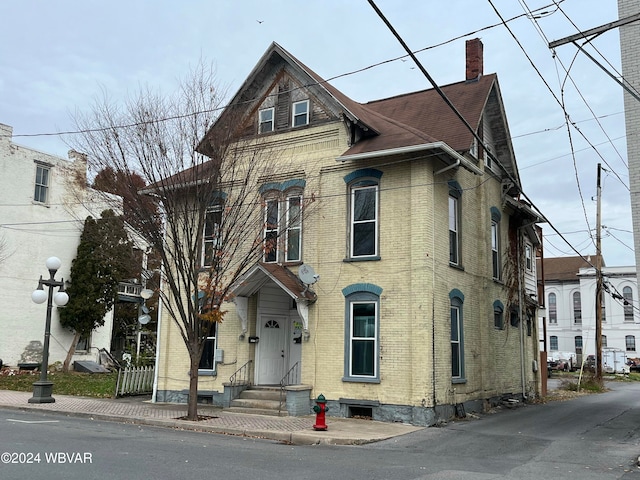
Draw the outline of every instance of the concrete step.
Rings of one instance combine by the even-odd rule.
[[[289,416],[284,406],[280,414],[277,409],[267,409],[255,408],[237,407],[233,406],[224,410],[225,412],[230,413],[253,414],[257,415],[276,416]]]
[[[254,399],[246,398],[239,397],[231,401],[231,406],[234,407],[252,408],[278,410],[280,404],[279,400]]]
[[[240,393],[239,398],[247,399],[266,400],[280,401],[280,390],[254,389],[248,389]]]
[[[282,416],[287,415],[286,404],[280,405],[280,388],[277,386],[253,386],[240,393],[239,397],[231,401],[230,408],[226,409],[227,412],[235,413],[249,413],[261,415]]]

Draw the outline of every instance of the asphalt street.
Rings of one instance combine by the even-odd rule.
[[[640,478],[636,461],[640,451],[640,383],[611,383],[608,393],[585,396],[570,400],[495,410],[485,414],[469,416],[438,428],[427,428],[379,442],[358,446],[337,446],[325,445],[299,446],[277,441],[79,418],[57,413],[0,409],[0,454],[24,454],[13,462],[0,464],[0,479],[77,479],[98,478],[102,480],[134,478],[172,479],[190,477],[237,479],[312,479],[323,478],[360,480],[371,479],[480,479],[555,479],[617,479]],[[39,454],[39,462],[26,462],[28,453]]]

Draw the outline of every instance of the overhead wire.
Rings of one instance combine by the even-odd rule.
[[[175,120],[195,115],[202,114],[219,112],[226,109],[230,106],[227,102],[226,104],[210,109],[171,116],[140,122],[134,122],[118,125],[113,125],[106,127],[92,128],[88,129],[66,130],[55,132],[44,132],[21,134],[4,134],[0,133],[0,138],[7,137],[12,137],[19,138],[75,135],[86,133],[92,133],[119,129],[136,127],[148,124]],[[376,67],[407,58],[408,54],[371,64],[361,68],[335,75],[321,81],[313,82],[298,86],[292,87],[285,91],[279,93],[287,93],[307,88],[311,86],[324,84],[334,80],[346,77],[366,71]],[[418,49],[413,53],[419,53],[448,44],[465,37],[484,31],[501,26],[506,22],[508,23],[526,16],[526,14],[520,14],[506,20],[471,31],[432,45]],[[533,12],[542,11],[547,8],[554,6],[554,2],[533,10]],[[258,98],[251,98],[251,99],[240,101],[238,105],[254,103]]]
[[[483,140],[448,98],[434,80],[403,39],[376,4],[374,0],[368,0],[368,2],[383,22],[409,55],[420,70],[443,100],[479,143],[484,146],[487,153],[511,181],[520,188],[520,184],[508,171],[489,149],[486,148]],[[573,251],[590,263],[578,250],[574,248],[556,227],[545,218],[547,224],[558,234]],[[527,196],[525,192],[519,191],[526,200],[536,211],[540,212],[533,201]],[[503,20],[502,16],[499,17]]]
[[[569,119],[564,102],[564,85],[568,78],[585,105],[591,113],[593,118],[597,123],[603,133],[607,138],[623,164],[628,168],[622,155],[613,143],[591,106],[570,74],[570,71],[580,51],[576,52],[569,68],[566,67],[554,50],[551,55],[555,62],[560,64],[565,72],[565,80],[561,83],[562,101],[562,107],[567,123]],[[531,15],[527,17],[530,18],[546,46],[550,43],[548,38],[534,16]],[[629,191],[629,188],[612,167],[593,145],[593,148],[603,161],[616,175],[621,184]],[[555,0],[556,4],[556,10],[564,14],[565,16],[578,31],[580,31],[576,24],[569,18],[560,5],[564,0],[558,2]],[[532,13],[525,0],[518,0],[525,12]],[[571,125],[580,132],[574,121]],[[585,40],[585,44],[591,41]]]
[[[27,137],[38,136],[75,134],[94,131],[102,131],[115,128],[122,128],[140,125],[142,123],[151,123],[149,122],[143,122],[139,123],[135,123],[119,126],[94,129],[67,131],[52,133],[42,133],[13,135],[16,137]],[[529,15],[521,14],[507,20],[498,15],[501,21],[497,23],[464,35],[459,36],[441,43],[420,49],[415,51],[417,53],[446,44],[458,39],[487,29],[506,24],[511,21]],[[412,52],[405,55],[373,64],[363,68],[331,77],[321,82],[316,82],[319,84],[333,80],[364,71],[377,66],[411,56]],[[540,12],[545,15],[549,12],[541,12],[543,9],[555,5],[557,8],[557,2],[555,2],[530,12],[531,16],[535,12]],[[179,118],[186,115],[168,117],[163,119],[155,119],[154,122]],[[217,111],[222,110],[229,105],[224,105],[210,111]],[[550,225],[558,235],[562,237],[562,235],[551,223]],[[208,112],[192,112],[187,115],[194,115],[196,113],[209,113]],[[255,101],[255,99],[246,100],[247,103]],[[304,88],[311,85],[306,85],[296,88]],[[553,90],[547,85],[552,94]],[[533,205],[529,198],[526,199]]]

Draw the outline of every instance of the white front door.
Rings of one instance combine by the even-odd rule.
[[[288,319],[283,316],[279,316],[261,315],[259,335],[259,341],[257,345],[257,368],[256,383],[263,385],[274,385],[279,383],[286,372],[285,370],[287,353],[285,350],[288,326]]]

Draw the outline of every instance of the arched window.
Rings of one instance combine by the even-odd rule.
[[[495,207],[491,207],[491,246],[492,268],[492,275],[494,280],[501,280],[501,259],[500,230],[501,212]]]
[[[382,172],[375,169],[368,168],[355,171],[343,178],[349,189],[349,259],[379,260],[378,234],[379,230],[379,185]]]
[[[464,339],[463,316],[463,311],[464,295],[459,290],[455,289],[449,293],[450,300],[451,346],[451,367],[452,383],[459,383],[465,382],[464,353]]]
[[[380,296],[383,289],[371,283],[352,284],[341,291],[345,297],[345,339],[344,372],[343,381],[360,382],[379,382],[380,377],[379,370],[379,334]]]
[[[460,226],[462,189],[458,183],[452,180],[448,182],[449,188],[448,206],[449,224],[450,264],[457,266],[461,264],[461,243]]]
[[[573,302],[573,309],[574,323],[577,324],[581,324],[582,322],[581,307],[581,296],[580,292],[574,292],[572,296]]]
[[[548,301],[549,323],[551,324],[557,324],[557,298],[555,293],[549,293],[548,297]]]
[[[501,330],[504,329],[504,308],[503,303],[497,300],[493,303],[494,319],[494,327]]]
[[[302,258],[302,220],[303,198],[302,194],[307,182],[303,179],[294,179],[289,181],[266,183],[259,189],[263,197],[264,213],[264,229],[263,234],[264,262],[300,262]]]
[[[635,340],[635,336],[631,335],[628,335],[625,337],[626,351],[630,351],[635,352],[636,348]]]
[[[624,322],[634,322],[634,314],[633,299],[633,295],[631,287],[627,286],[623,288],[624,315]]]

